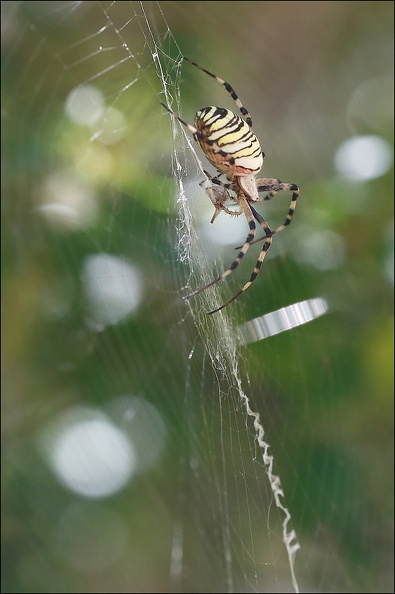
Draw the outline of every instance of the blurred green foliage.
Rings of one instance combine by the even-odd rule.
[[[235,522],[229,545],[234,555],[234,588],[249,592],[247,562],[239,551],[240,543],[255,539],[256,563],[268,558],[259,539],[273,517],[258,508],[266,500],[253,461],[255,444],[229,380],[208,359],[205,340],[222,341],[214,321],[198,333],[181,297],[188,271],[177,252],[179,217],[172,167],[171,121],[158,102],[164,99],[141,6],[133,3],[73,3],[5,2],[2,59],[3,110],[2,241],[3,318],[3,592],[222,591],[227,590],[221,536],[227,533],[221,521]],[[302,548],[297,554],[297,570],[304,590],[361,592],[392,591],[393,543],[393,314],[391,270],[393,261],[393,170],[378,178],[359,182],[342,179],[334,169],[334,154],[343,141],[356,135],[377,135],[393,147],[393,2],[147,2],[142,5],[157,42],[170,93],[176,97],[180,73],[182,117],[192,124],[195,111],[205,105],[233,105],[222,88],[187,64],[175,68],[181,52],[232,83],[253,116],[254,128],[267,154],[263,174],[299,184],[302,193],[293,224],[272,246],[273,255],[252,288],[225,314],[232,325],[304,299],[322,295],[329,301],[330,314],[309,324],[244,348],[239,363],[256,409],[260,412]],[[81,404],[104,409],[119,394],[136,394],[157,406],[166,422],[169,443],[160,463],[115,496],[104,501],[84,500],[60,486],[40,455],[37,440],[46,424],[62,410]],[[88,254],[121,254],[140,266],[145,296],[138,310],[120,323],[96,332],[86,324],[87,304],[81,280],[81,266]],[[126,124],[112,144],[93,137],[101,123],[89,129],[70,122],[63,110],[67,95],[80,84],[97,85],[110,107],[122,112]],[[87,224],[57,222],[42,215],[48,181],[60,171],[94,195],[95,213]],[[309,236],[332,231],[344,247],[345,259],[334,269],[319,269],[301,257]],[[98,534],[81,541],[81,566],[63,552],[69,547],[60,522],[78,502],[80,511],[71,517],[91,517]],[[111,527],[108,547],[124,534],[118,524],[127,530],[118,559],[98,570],[87,553],[91,542],[98,542],[97,558],[108,554],[99,547]],[[177,578],[168,570],[178,527],[185,531],[184,570]],[[247,279],[258,254],[257,247],[220,290],[226,296]],[[288,564],[275,560],[272,579],[258,585],[264,592],[289,582]],[[287,197],[264,206],[267,220],[281,221],[287,207]],[[244,514],[256,508],[260,523],[252,528]],[[221,265],[233,256],[229,248],[217,254]],[[239,492],[239,466],[250,469]],[[225,497],[229,514],[216,512]],[[248,480],[248,503],[240,495]],[[180,140],[186,161],[191,156]]]

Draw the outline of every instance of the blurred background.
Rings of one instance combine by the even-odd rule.
[[[2,2],[2,553],[2,592],[295,592],[282,532],[283,514],[275,507],[252,422],[243,405],[243,394],[260,416],[296,536],[301,548],[296,552],[294,571],[301,591],[340,592],[393,592],[393,2],[185,2]],[[185,55],[231,83],[250,112],[266,157],[261,175],[300,185],[301,193],[293,224],[277,238],[254,285],[220,315],[206,317],[207,308],[225,302],[250,278],[260,247],[253,246],[240,267],[223,283],[185,304],[182,295],[210,280],[228,265],[247,233],[247,222],[221,214],[211,227],[212,205],[198,183],[203,179],[198,160],[214,173],[188,134],[158,103],[168,103],[190,123],[201,106],[218,105],[235,110],[231,99],[220,85],[181,59]],[[325,298],[329,313],[310,323],[240,348],[236,342],[239,324],[315,296]],[[258,206],[272,228],[284,221],[290,199],[286,194]]]

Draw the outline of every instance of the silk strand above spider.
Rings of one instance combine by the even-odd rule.
[[[258,139],[252,130],[252,120],[249,113],[230,84],[184,56],[185,60],[207,74],[225,87],[242,114],[242,118],[226,108],[211,106],[202,108],[195,114],[195,126],[188,124],[163,103],[168,112],[188,129],[201,147],[208,160],[218,171],[218,176],[212,176],[204,170],[207,179],[200,183],[214,205],[215,209],[211,224],[221,211],[234,215],[245,214],[249,227],[249,233],[237,256],[228,269],[211,282],[187,295],[184,299],[189,299],[229,276],[240,263],[251,245],[257,241],[265,240],[253,271],[248,281],[232,298],[209,314],[215,313],[226,307],[246,290],[256,278],[272,242],[273,236],[286,228],[290,223],[296,208],[299,189],[297,185],[270,178],[255,178],[262,166],[264,154]],[[259,192],[267,192],[262,200],[271,200],[280,191],[292,191],[292,196],[285,222],[272,231],[265,219],[255,209],[252,204],[260,201]],[[266,234],[260,239],[254,241],[256,229],[255,219]],[[239,210],[234,212],[225,205],[229,200],[238,204]],[[229,183],[222,182],[218,177],[225,173]]]

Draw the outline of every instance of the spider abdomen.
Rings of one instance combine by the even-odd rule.
[[[201,109],[196,113],[195,120],[196,129],[202,134],[196,136],[197,140],[209,161],[221,172],[227,173],[232,166],[233,175],[241,176],[254,175],[260,171],[263,163],[263,155],[259,141],[247,123],[240,117],[229,110],[221,107],[210,106]]]

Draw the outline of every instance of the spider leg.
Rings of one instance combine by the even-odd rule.
[[[282,231],[291,223],[297,204],[297,200],[300,192],[298,186],[294,184],[282,183],[279,180],[267,178],[256,179],[258,192],[269,191],[269,194],[261,199],[265,201],[270,200],[277,195],[279,191],[292,191],[292,196],[287,216],[283,224],[277,227],[271,234],[274,235]],[[253,245],[266,237],[265,236],[252,242]],[[240,247],[236,247],[235,249],[240,249]]]
[[[230,299],[225,303],[218,308],[208,313],[209,316],[225,308],[226,307],[237,298],[246,290],[248,289],[257,276],[272,242],[271,230],[264,218],[250,205],[249,205],[252,213],[263,229],[268,235],[265,236],[266,240],[262,248],[257,262],[252,273],[248,282]]]
[[[261,239],[271,238],[274,233],[270,228],[268,224],[264,218],[256,211],[254,207],[250,204],[250,207],[254,217],[257,220],[264,231],[265,232],[265,236]],[[257,240],[253,242],[254,244]]]
[[[232,183],[224,183],[217,178],[220,176],[211,176],[206,170],[202,170],[206,176],[208,178],[199,184],[199,185],[204,188],[207,194],[207,188],[204,187],[207,181],[212,183],[210,184],[223,188],[227,190],[231,190],[235,193],[237,193],[237,187]],[[232,200],[235,202],[239,201],[238,197],[235,196],[226,192],[227,199]],[[221,203],[225,202],[225,200],[220,200]],[[215,190],[212,191],[215,193]],[[219,188],[217,191],[219,192]]]
[[[220,281],[224,279],[235,270],[247,252],[255,236],[256,227],[253,214],[249,205],[246,199],[242,196],[240,203],[241,210],[243,210],[248,221],[250,231],[236,259],[232,263],[228,269],[215,279],[206,285],[185,296],[184,299],[187,300],[205,290]]]
[[[236,192],[236,188],[234,184],[232,183],[225,183],[218,179],[220,175],[222,175],[224,172],[219,173],[218,176],[213,176],[205,170],[203,170],[203,171],[206,176],[212,183],[216,185],[221,186],[227,189],[230,189]]]
[[[229,93],[239,109],[249,127],[252,128],[252,120],[250,115],[248,111],[244,106],[236,93],[230,84],[224,80],[207,70],[202,67],[184,56],[184,60],[185,60],[207,74],[214,79],[219,83],[224,86],[227,92]]]
[[[182,119],[165,104],[162,102],[160,102],[163,107],[176,119],[181,123],[195,136],[201,138],[203,138],[203,134],[193,126],[189,124]]]
[[[297,200],[300,192],[298,186],[294,184],[280,182],[280,180],[266,178],[256,179],[258,192],[268,191],[270,193],[263,200],[270,200],[280,191],[291,191],[292,195],[287,216],[283,224],[276,228],[273,232],[273,234],[277,234],[286,228],[291,223],[297,204]]]

